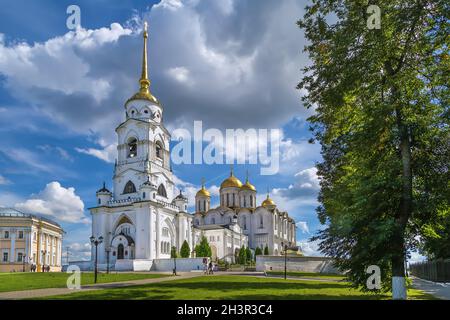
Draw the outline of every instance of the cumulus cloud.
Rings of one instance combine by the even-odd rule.
[[[73,242],[66,246],[63,251],[62,254],[63,263],[67,262],[67,255],[69,259],[69,263],[71,261],[86,261],[90,260],[91,254],[91,244],[87,242]],[[69,250],[68,256],[67,253],[67,246]]]
[[[30,212],[45,215],[55,219],[59,221],[73,223],[88,223],[89,221],[84,214],[84,204],[80,197],[76,195],[74,187],[65,188],[58,182],[54,181],[47,184],[45,188],[40,192],[24,202],[18,203],[14,206],[18,209],[26,212]]]
[[[316,241],[311,241],[307,239],[303,239],[298,241],[297,242],[297,246],[299,246],[304,256],[323,256],[323,254],[319,251],[318,246],[318,242]]]
[[[224,128],[277,128],[294,116],[305,116],[309,113],[300,106],[300,93],[295,87],[301,76],[298,72],[307,59],[301,53],[304,43],[303,35],[294,22],[302,15],[303,5],[295,0],[253,2],[249,5],[250,0],[206,1],[192,1],[164,0],[143,14],[142,18],[150,22],[149,55],[149,67],[152,84],[151,90],[163,104],[166,124],[186,125],[194,120],[203,120],[209,127]],[[104,140],[107,146],[115,142],[114,126],[124,120],[123,103],[137,90],[142,46],[142,39],[140,33],[141,17],[132,17],[122,25],[114,22],[111,26],[92,30],[83,29],[53,38],[41,43],[0,42],[0,72],[9,91],[23,102],[68,130],[83,135],[87,134]],[[81,148],[85,153],[111,161],[109,151],[104,149],[91,149]]]

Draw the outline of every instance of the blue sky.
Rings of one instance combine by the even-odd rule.
[[[313,165],[320,160],[320,147],[306,142],[311,137],[306,120],[312,111],[303,109],[300,99],[302,93],[294,88],[301,78],[301,67],[309,62],[302,50],[305,43],[302,32],[294,23],[302,16],[304,3],[295,0],[273,1],[181,1],[177,0],[153,1],[1,1],[0,16],[0,185],[0,205],[41,213],[60,222],[66,231],[64,246],[70,246],[73,258],[84,259],[89,255],[90,215],[87,209],[95,204],[95,192],[105,180],[110,187],[115,153],[115,128],[125,117],[123,103],[138,89],[142,20],[149,21],[149,69],[152,92],[164,105],[164,122],[168,129],[191,128],[195,120],[202,120],[204,128],[235,129],[261,128],[282,130],[279,174],[261,177],[259,165],[235,165],[235,174],[243,181],[248,169],[251,182],[258,188],[258,201],[264,199],[267,188],[281,210],[286,210],[298,223],[297,240],[307,254],[317,254],[316,247],[307,241],[320,226],[315,213],[318,182]],[[178,185],[192,199],[204,175],[217,203],[217,188],[229,172],[229,165],[186,165],[173,165]],[[75,33],[66,28],[66,9],[72,3],[81,8],[81,29]]]

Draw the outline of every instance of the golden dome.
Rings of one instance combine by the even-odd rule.
[[[204,186],[202,186],[202,188],[196,193],[196,197],[201,196],[210,197],[210,192],[204,188]]]
[[[233,175],[233,172],[231,172],[230,176],[221,183],[220,189],[231,187],[235,187],[240,188],[242,187],[242,182],[237,178]]]
[[[196,193],[196,197],[201,196],[210,197],[210,193],[205,187],[205,181],[203,177],[202,179],[202,188]]]
[[[274,206],[276,205],[274,201],[268,197],[270,196],[268,194],[267,197],[262,203],[262,206],[266,207],[267,206]]]
[[[247,180],[249,179],[247,179],[244,185],[241,186],[241,190],[246,190],[255,191],[256,193],[256,188]]]

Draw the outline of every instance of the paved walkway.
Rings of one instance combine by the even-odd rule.
[[[22,291],[0,292],[0,300],[13,300],[28,299],[46,297],[50,297],[56,295],[60,295],[71,294],[77,292],[81,292],[105,289],[117,288],[131,286],[141,285],[153,283],[191,278],[203,275],[201,272],[187,272],[185,273],[178,273],[179,275],[175,277],[174,276],[158,278],[143,279],[119,282],[104,283],[98,284],[93,284],[81,286],[81,289],[55,288],[38,289]]]
[[[440,299],[446,300],[450,300],[450,283],[438,283],[425,280],[419,278],[413,277],[412,279],[414,288],[421,290],[434,296]]]

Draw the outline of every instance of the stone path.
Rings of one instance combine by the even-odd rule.
[[[446,300],[450,300],[450,283],[438,283],[414,277],[412,279],[414,288],[421,290],[434,296],[440,299]]]
[[[81,286],[81,289],[55,288],[38,289],[22,291],[0,292],[0,300],[13,300],[28,299],[46,297],[50,297],[56,295],[62,295],[95,290],[117,288],[130,286],[143,285],[153,283],[191,278],[200,276],[204,273],[196,272],[179,273],[179,275],[175,277],[174,276],[158,278],[144,279],[135,280],[119,282],[106,283],[85,285]]]

